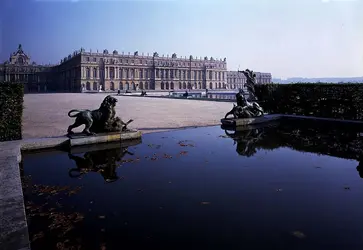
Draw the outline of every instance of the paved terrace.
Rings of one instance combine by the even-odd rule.
[[[116,114],[126,121],[133,118],[134,122],[128,127],[140,129],[143,133],[171,130],[184,127],[216,125],[220,125],[220,120],[232,107],[232,102],[224,102],[170,99],[160,98],[121,96],[115,96],[118,100],[116,108]],[[46,137],[65,135],[69,125],[73,123],[74,119],[67,116],[68,111],[72,109],[97,109],[107,94],[57,93],[59,94],[25,94],[24,99],[23,128],[23,138]],[[76,131],[81,131],[83,127],[73,130]]]

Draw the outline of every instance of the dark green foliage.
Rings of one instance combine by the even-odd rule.
[[[256,85],[256,94],[260,104],[267,113],[275,113],[297,115],[301,115],[339,119],[356,120],[361,120],[363,117],[363,84],[355,83],[336,84],[324,83],[296,83],[294,84],[276,84]]]
[[[22,123],[23,103],[24,89],[23,84],[19,83],[0,82],[0,141],[18,140],[22,139]]]

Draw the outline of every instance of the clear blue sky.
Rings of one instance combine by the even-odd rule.
[[[294,76],[315,77],[338,77],[363,76],[363,0],[205,0],[109,0],[0,0],[2,5],[1,10],[0,61],[8,60],[10,52],[15,50],[20,42],[24,49],[36,63],[57,63],[65,56],[82,47],[93,51],[105,49],[132,52],[136,51],[150,53],[157,51],[159,55],[177,53],[178,56],[189,56],[227,58],[228,69],[232,70],[251,68],[256,71],[271,72],[274,77],[290,77]]]

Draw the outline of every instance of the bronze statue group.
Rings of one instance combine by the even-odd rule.
[[[254,72],[248,69],[241,72],[246,76],[247,80],[245,86],[248,92],[248,100],[245,96],[245,94],[241,88],[236,95],[237,106],[234,103],[234,106],[231,111],[230,111],[225,115],[225,119],[232,114],[234,119],[241,118],[250,118],[263,116],[264,112],[261,106],[257,102],[257,98],[255,94],[255,88],[254,86],[256,82],[255,78],[256,76]]]

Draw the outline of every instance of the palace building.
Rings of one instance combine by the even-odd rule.
[[[26,54],[24,52],[21,45],[19,45],[18,50],[10,55],[9,61],[0,64],[0,82],[4,81],[19,82],[24,83],[25,88],[24,89],[25,92],[45,92],[49,91],[48,87],[53,87],[54,66],[50,65],[38,65],[34,62],[31,62],[30,57]]]
[[[74,52],[61,60],[58,65],[38,65],[34,62],[30,62],[30,57],[23,50],[20,44],[18,50],[10,55],[10,60],[0,64],[0,81],[15,81],[24,83],[25,88],[25,92],[89,92],[127,90],[175,90],[208,89],[226,89],[237,88],[234,78],[234,74],[227,72],[227,65],[226,58],[222,59],[214,59],[213,57],[197,58],[190,56],[186,58],[177,57],[175,53],[170,56],[159,56],[157,52],[152,55],[141,55],[137,52],[126,54],[120,54],[115,49],[111,54],[106,49],[102,53],[94,52],[87,52],[83,49]],[[255,73],[262,75],[261,79],[267,79],[268,74],[260,73]],[[271,80],[271,74],[269,76]]]

